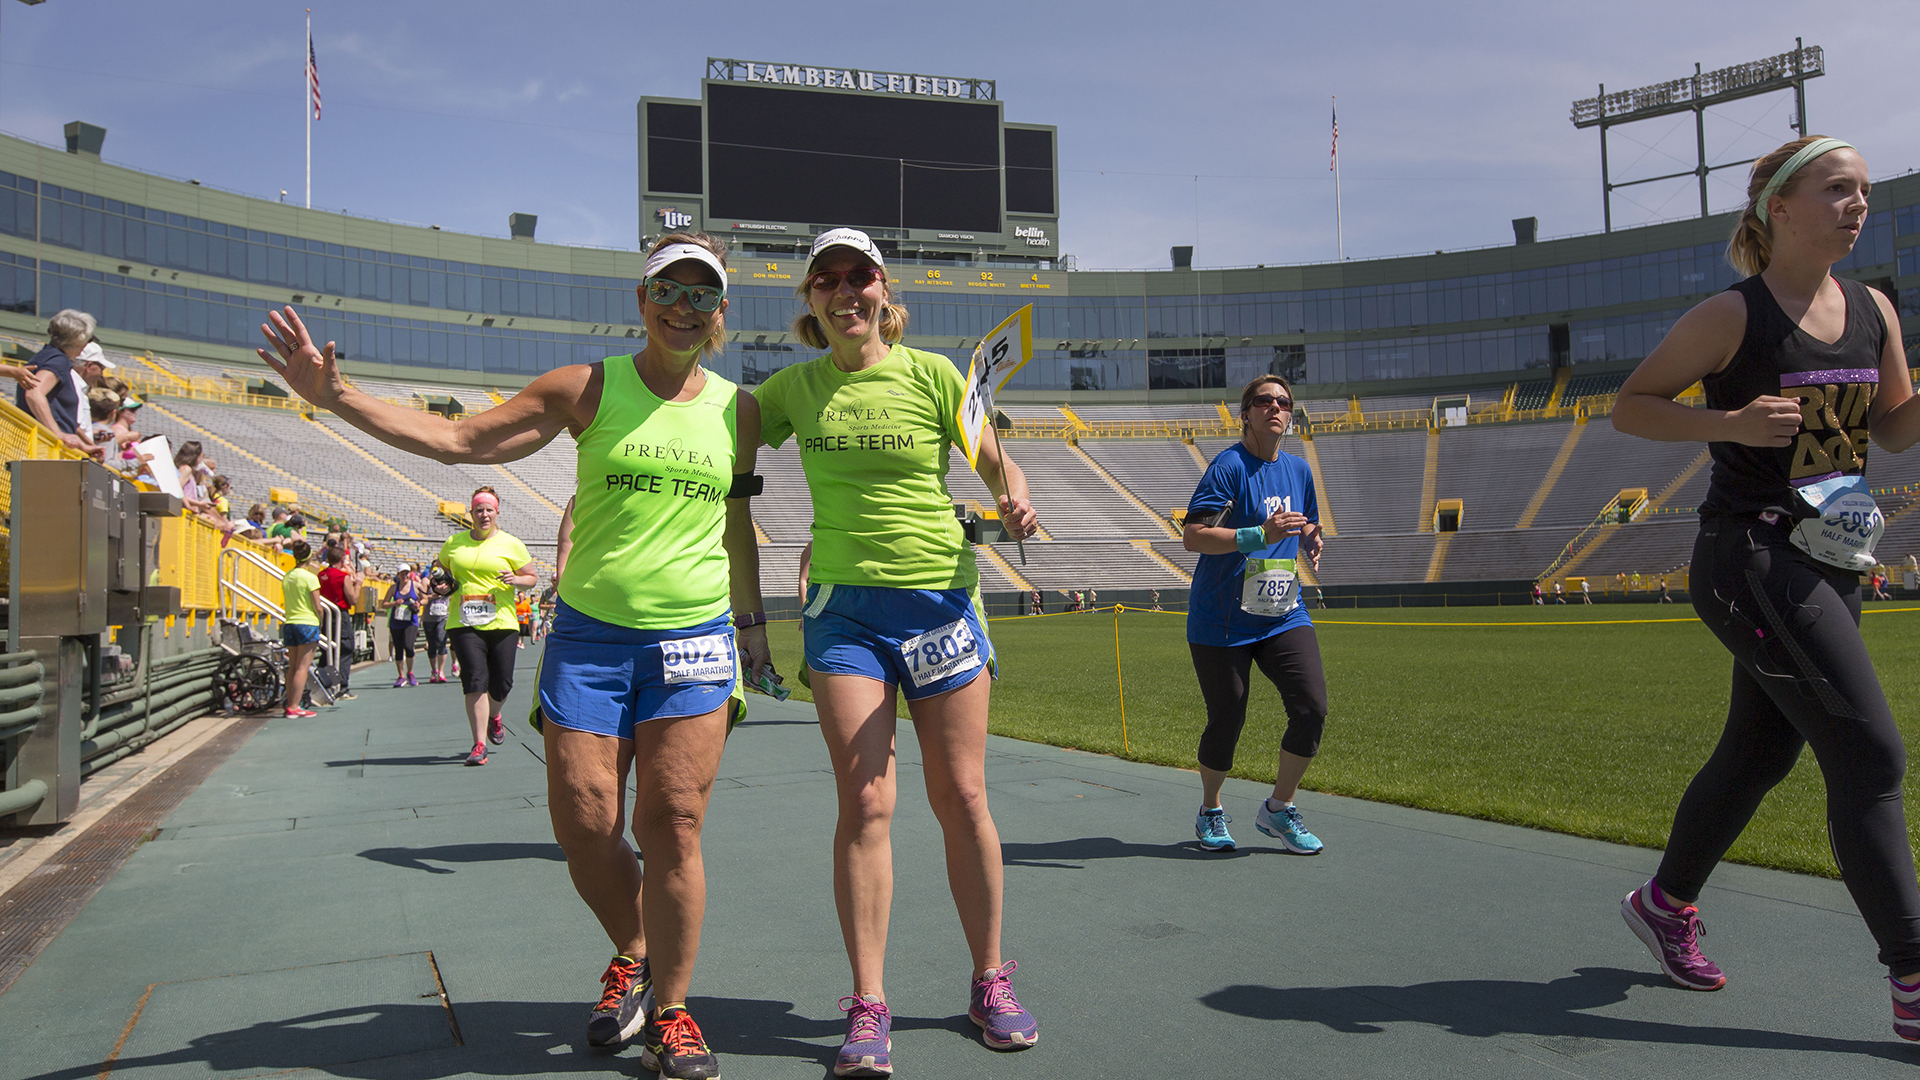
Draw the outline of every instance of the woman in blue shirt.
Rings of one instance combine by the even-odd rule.
[[[1219,797],[1246,717],[1251,669],[1255,663],[1280,692],[1287,714],[1273,793],[1256,814],[1256,827],[1297,854],[1318,854],[1324,844],[1305,827],[1293,797],[1318,748],[1328,706],[1317,640],[1300,593],[1294,560],[1303,557],[1317,569],[1322,543],[1312,471],[1304,460],[1279,451],[1280,440],[1293,423],[1291,386],[1277,375],[1260,375],[1242,393],[1243,439],[1217,456],[1202,477],[1188,508],[1183,543],[1199,555],[1189,603],[1188,640],[1209,718],[1197,750],[1204,798],[1194,830],[1207,850],[1230,851],[1235,847]]]

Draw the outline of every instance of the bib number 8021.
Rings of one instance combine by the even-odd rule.
[[[717,634],[692,638],[664,641],[660,645],[666,684],[671,685],[696,682],[722,682],[732,679],[736,670],[731,634]]]
[[[904,641],[899,647],[909,675],[916,689],[982,665],[978,641],[965,619],[956,621]]]

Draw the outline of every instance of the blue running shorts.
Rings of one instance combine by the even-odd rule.
[[[635,725],[656,718],[700,715],[719,709],[734,697],[740,667],[729,614],[689,628],[669,630],[641,630],[617,626],[590,617],[559,601],[539,668],[537,699],[539,716],[567,729],[631,739]]]
[[[975,595],[969,589],[925,590],[833,584],[810,585],[802,620],[806,668],[822,674],[855,675],[899,685],[909,701],[929,698],[967,685],[982,672],[996,675],[996,660]]]
[[[282,644],[288,648],[318,643],[320,635],[320,626],[307,624],[282,624]]]

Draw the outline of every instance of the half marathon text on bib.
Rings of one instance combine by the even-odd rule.
[[[736,667],[732,634],[715,634],[692,638],[663,641],[660,645],[667,685],[722,682],[733,679]]]
[[[1298,583],[1295,573],[1295,560],[1247,558],[1243,576],[1241,609],[1249,614],[1266,617],[1278,617],[1291,611],[1298,602]]]
[[[963,618],[901,642],[900,649],[915,687],[923,687],[962,672],[981,667],[978,642]]]

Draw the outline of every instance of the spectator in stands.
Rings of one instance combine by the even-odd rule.
[[[183,494],[183,501],[188,509],[199,514],[211,514],[215,508],[209,492],[202,491],[200,464],[203,456],[202,444],[196,440],[189,440],[182,443],[175,451],[173,462]]]
[[[835,896],[853,977],[846,1037],[835,1070],[870,1075],[890,1071],[883,974],[893,873],[890,824],[895,802],[893,759],[898,697],[903,693],[924,750],[925,789],[942,831],[950,885],[973,963],[970,1017],[994,1049],[1021,1049],[1037,1039],[1037,1025],[1014,997],[1000,939],[1003,884],[998,835],[987,806],[985,747],[991,679],[996,663],[977,596],[978,572],[945,485],[946,446],[963,442],[957,413],[968,388],[950,360],[899,345],[909,315],[893,296],[879,249],[858,230],[834,228],[815,240],[798,291],[807,309],[793,323],[797,338],[825,354],[774,373],[757,391],[769,446],[796,438],[814,509],[812,571],[803,623],[806,668],[839,790],[839,822],[833,839]],[[994,438],[985,438],[974,467],[992,492],[1010,540],[1032,536],[1036,523],[1024,476]],[[847,453],[821,452],[823,444],[882,444]]]
[[[89,439],[81,422],[81,394],[75,380],[74,361],[91,341],[96,326],[91,314],[67,308],[55,314],[48,323],[49,344],[23,365],[0,364],[0,375],[17,381],[15,405],[38,421],[69,447],[100,458],[104,452]]]
[[[613,1045],[642,1032],[642,1063],[669,1078],[717,1075],[718,1065],[685,1004],[705,909],[701,827],[730,722],[741,716],[738,671],[771,675],[749,498],[759,487],[752,470],[761,429],[755,399],[700,363],[724,344],[727,276],[722,243],[706,235],[673,233],[650,249],[638,298],[647,343],[640,353],[549,371],[503,405],[457,422],[381,401],[343,383],[333,345],[317,348],[291,307],[273,315],[262,356],[296,391],[391,445],[447,462],[498,462],[522,457],[569,430],[580,451],[573,542],[560,585],[561,615],[541,663],[538,705],[529,720],[545,741],[553,825],[579,892],[620,952],[608,966],[586,1036],[590,1045]],[[476,530],[453,537],[440,556],[464,584],[451,617],[513,632],[510,589],[537,584],[524,550],[479,549],[494,531],[499,500],[488,490],[475,496]],[[687,456],[666,477],[624,451],[624,446],[669,444]],[[645,851],[649,889],[622,833],[628,772],[635,776],[634,832]],[[509,672],[515,655],[509,647],[499,659]]]
[[[426,598],[420,625],[425,640],[430,669],[430,683],[441,684],[446,682],[445,666],[447,661],[447,624],[452,593],[455,587],[453,576],[436,559],[427,574]]]
[[[104,386],[109,372],[117,369],[118,365],[106,356],[97,341],[89,341],[75,360],[74,371],[84,382],[87,390]]]
[[[401,563],[397,569],[394,578],[381,602],[381,606],[388,614],[389,637],[396,673],[394,688],[418,686],[413,670],[416,654],[415,644],[422,593],[409,564]]]
[[[1726,984],[1726,974],[1700,952],[1697,900],[1718,862],[1743,831],[1769,791],[1788,776],[1805,747],[1811,746],[1826,787],[1825,832],[1840,874],[1874,939],[1891,984],[1894,1033],[1920,1041],[1920,895],[1903,796],[1907,749],[1860,632],[1862,571],[1870,567],[1876,530],[1840,533],[1858,542],[1844,545],[1820,523],[1830,513],[1877,520],[1865,474],[1870,444],[1895,454],[1920,443],[1920,416],[1893,302],[1871,286],[1833,274],[1867,224],[1870,173],[1859,152],[1838,139],[1809,135],[1756,159],[1726,257],[1746,278],[1685,312],[1622,386],[1611,421],[1619,431],[1656,441],[1705,442],[1714,462],[1691,566],[1690,596],[1700,618],[1732,655],[1726,724],[1717,746],[1681,797],[1665,852],[1655,876],[1622,900],[1622,915],[1670,979],[1686,989],[1713,990]],[[1768,951],[1790,950],[1791,923],[1763,932]],[[1698,382],[1705,389],[1705,408],[1694,408],[1673,399]]]
[[[340,610],[334,669],[330,683],[335,700],[352,700],[358,697],[349,690],[355,647],[353,611],[362,585],[361,575],[345,567],[346,551],[335,545],[324,550],[325,568],[319,574],[321,595]]]
[[[309,666],[317,646],[321,631],[318,606],[314,599],[321,585],[313,571],[312,551],[304,541],[294,541],[288,549],[297,564],[283,578],[283,612],[282,641],[287,651],[284,715],[289,718],[312,717],[318,714],[305,706]]]
[[[1329,706],[1316,632],[1299,598],[1298,559],[1317,565],[1323,547],[1313,475],[1305,460],[1282,451],[1279,443],[1292,424],[1292,387],[1280,376],[1263,374],[1245,386],[1241,401],[1242,439],[1221,452],[1208,466],[1186,511],[1183,546],[1199,554],[1190,592],[1187,638],[1207,717],[1197,751],[1203,802],[1195,821],[1195,835],[1205,850],[1235,850],[1220,795],[1245,724],[1254,664],[1277,688],[1288,719],[1280,743],[1274,788],[1257,812],[1255,826],[1296,854],[1317,854],[1325,846],[1305,825],[1294,799],[1319,747]]]

